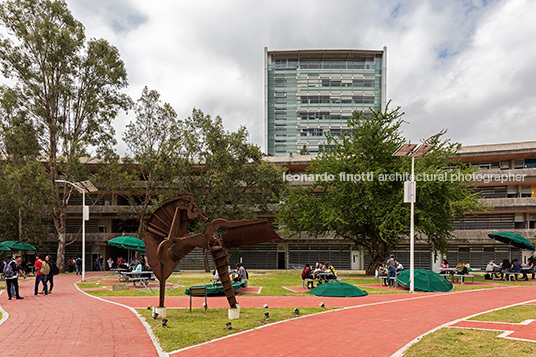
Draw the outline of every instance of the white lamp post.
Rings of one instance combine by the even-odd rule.
[[[416,144],[403,144],[392,156],[404,157],[410,155],[411,157],[411,174],[410,181],[404,181],[404,203],[410,203],[410,292],[414,293],[414,205],[416,201],[416,185],[414,173],[414,168],[415,158],[424,156],[429,151],[433,148],[433,145],[427,145],[426,143],[433,138],[438,136],[441,134],[436,134],[425,140],[423,144],[419,146]]]
[[[82,264],[82,280],[85,280],[85,221],[89,220],[89,207],[85,205],[85,192],[94,192],[98,189],[89,181],[76,182],[74,183],[69,181],[63,180],[55,180],[56,183],[64,183],[72,185],[78,192],[82,193],[83,202],[82,203]]]

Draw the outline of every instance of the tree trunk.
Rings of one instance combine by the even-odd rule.
[[[64,263],[65,255],[66,239],[65,232],[62,232],[58,234],[58,246],[57,253],[56,264],[60,272],[64,272]]]
[[[205,248],[203,248],[203,254],[204,262],[205,272],[210,272],[210,268],[208,258],[207,249]]]

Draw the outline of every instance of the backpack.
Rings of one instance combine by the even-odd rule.
[[[3,273],[5,278],[10,278],[16,275],[15,274],[11,262],[5,262],[4,265],[3,269]]]
[[[48,275],[50,272],[50,267],[48,263],[44,261],[41,261],[42,266],[40,270],[40,273],[44,275]]]
[[[52,271],[54,275],[58,275],[59,273],[59,269],[55,263],[53,263]]]

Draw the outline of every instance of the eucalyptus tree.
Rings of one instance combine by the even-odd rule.
[[[11,88],[19,100],[20,105],[39,134],[38,139],[40,155],[47,161],[49,187],[48,196],[51,200],[50,208],[58,240],[57,258],[59,268],[63,270],[66,240],[66,208],[69,195],[61,195],[55,181],[59,178],[71,181],[81,181],[88,175],[81,158],[90,156],[89,148],[93,148],[97,154],[107,147],[115,143],[112,122],[120,111],[128,108],[130,101],[120,90],[127,85],[127,72],[117,49],[104,39],[86,39],[84,25],[74,18],[63,0],[12,0],[0,3],[0,22],[7,31],[7,35],[0,38],[0,65],[3,75],[10,79]]]

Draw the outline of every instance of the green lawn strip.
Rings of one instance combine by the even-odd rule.
[[[240,319],[228,320],[228,308],[209,308],[205,314],[202,309],[195,309],[191,312],[187,309],[167,309],[167,316],[168,321],[167,327],[163,327],[161,318],[153,319],[151,310],[143,309],[137,310],[146,320],[151,325],[153,332],[158,339],[163,350],[167,352],[201,343],[240,332],[252,329],[266,324],[297,317],[292,308],[242,308],[240,311]],[[328,308],[303,308],[299,307],[300,316],[316,313],[328,310]],[[230,321],[232,325],[232,330],[228,330],[226,325]],[[265,314],[267,311],[270,315],[269,319],[265,321]]]
[[[435,356],[439,355],[444,356],[532,356],[536,355],[536,343],[523,341],[519,341],[497,338],[501,332],[466,329],[450,328],[443,328],[435,332],[426,336],[406,352],[405,356]],[[468,320],[501,322],[510,323],[520,323],[526,320],[535,318],[536,314],[536,305],[519,305],[478,315]]]
[[[469,319],[469,320],[486,321],[490,321],[512,323],[520,323],[526,320],[532,319],[536,319],[536,305],[520,305],[511,307],[497,310],[491,312],[478,315]]]
[[[105,284],[87,283],[79,283],[78,286],[81,289],[97,288],[101,288],[106,286],[110,286],[113,284]]]
[[[404,356],[434,357],[439,356],[452,357],[467,356],[493,357],[500,356],[536,356],[536,343],[498,338],[496,337],[502,332],[476,330],[455,328],[443,328],[426,336],[416,344],[412,346],[405,352]]]

